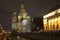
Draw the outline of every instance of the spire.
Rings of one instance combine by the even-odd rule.
[[[16,16],[17,15],[15,7],[14,9],[13,16]]]
[[[21,13],[20,15],[23,17],[21,18],[26,18],[27,14],[24,3],[23,1],[21,5],[21,11],[20,9]]]
[[[23,3],[21,5],[21,12],[26,12],[25,6],[23,1]]]
[[[21,9],[24,9],[25,7],[24,3],[21,4]]]

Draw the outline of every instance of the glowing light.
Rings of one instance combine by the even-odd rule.
[[[47,19],[44,20],[44,25],[47,24]]]
[[[21,37],[17,36],[18,39]]]
[[[54,22],[54,19],[52,19],[52,22]]]
[[[18,20],[21,20],[21,16],[18,16]]]
[[[28,19],[27,21],[26,19],[22,21],[23,26],[24,26],[28,24]]]
[[[23,18],[27,18],[27,13],[24,13],[22,14]]]
[[[55,18],[56,21],[59,19]]]
[[[21,18],[21,16],[18,16],[18,18]]]
[[[40,27],[37,27],[37,31],[39,28]]]
[[[16,12],[12,13],[15,15],[16,15]]]
[[[44,19],[44,31],[46,31],[47,23],[47,19]]]
[[[60,7],[57,11],[57,13],[60,13]]]
[[[57,11],[54,11],[42,17],[45,18],[55,15],[56,13],[55,12]]]
[[[30,16],[27,16],[28,19],[30,19]]]

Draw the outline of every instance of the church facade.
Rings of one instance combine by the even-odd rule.
[[[18,13],[18,16],[16,12],[13,13],[12,20],[12,30],[17,30],[19,32],[30,32],[30,22],[31,24],[30,20],[30,16],[28,16],[25,8],[24,3],[21,4],[21,9],[19,15]]]

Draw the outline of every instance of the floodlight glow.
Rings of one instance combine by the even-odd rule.
[[[21,16],[18,16],[18,20],[21,20]]]
[[[45,18],[55,15],[56,13],[55,12],[57,11],[54,11],[42,17]]]
[[[60,7],[57,11],[57,13],[60,13]]]
[[[27,21],[26,19],[22,21],[23,26],[28,24],[28,19]]]

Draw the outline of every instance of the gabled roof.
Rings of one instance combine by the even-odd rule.
[[[47,12],[46,14],[56,10],[60,8],[60,5],[59,5],[57,6],[56,6]]]

